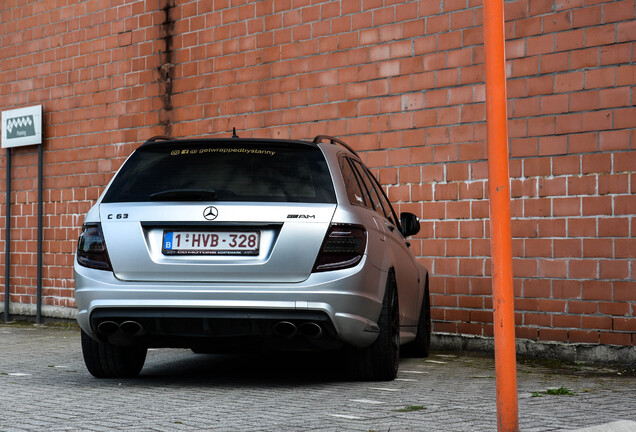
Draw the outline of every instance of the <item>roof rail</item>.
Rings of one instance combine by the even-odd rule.
[[[145,143],[151,143],[155,142],[159,140],[174,140],[174,138],[169,136],[161,135],[157,135],[155,136],[154,136],[145,141]]]
[[[318,135],[314,138],[313,143],[317,143],[323,141],[323,140],[327,140],[332,144],[338,143],[340,144],[357,156],[357,154],[353,148],[352,148],[347,144],[341,140],[332,136],[324,135]]]

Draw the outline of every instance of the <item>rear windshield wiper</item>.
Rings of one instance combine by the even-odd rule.
[[[180,201],[203,200],[215,200],[217,197],[216,191],[208,189],[172,189],[158,192],[149,195],[150,200],[157,201]]]

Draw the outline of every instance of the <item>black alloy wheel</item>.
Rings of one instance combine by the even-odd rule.
[[[398,371],[400,352],[400,333],[398,293],[394,273],[390,272],[387,279],[387,283],[378,325],[380,330],[377,339],[368,347],[361,349],[352,348],[349,355],[350,369],[353,377],[365,381],[389,381],[395,379]]]
[[[415,340],[409,343],[404,346],[404,351],[407,356],[420,358],[428,356],[430,351],[431,333],[431,311],[428,275],[425,284],[425,290],[417,328],[417,334]]]

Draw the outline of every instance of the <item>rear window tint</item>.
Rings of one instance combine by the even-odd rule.
[[[352,205],[364,206],[368,206],[364,198],[366,195],[362,190],[359,183],[347,158],[345,157],[341,157],[339,162],[349,200]]]
[[[185,143],[161,143],[142,147],[133,153],[117,174],[102,202],[137,202],[154,201],[151,195],[173,190],[210,190],[216,192],[216,201],[300,202],[319,203],[336,203],[335,195],[327,164],[321,151],[317,148],[299,144],[293,145],[285,144],[244,142],[240,143],[189,142]]]

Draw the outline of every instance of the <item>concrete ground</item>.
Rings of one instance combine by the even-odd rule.
[[[206,355],[171,349],[151,350],[140,378],[124,380],[98,380],[89,375],[83,364],[77,328],[0,324],[0,431],[234,431],[495,431],[496,427],[494,360],[488,357],[448,352],[435,352],[427,359],[402,358],[398,380],[390,382],[355,382],[347,380],[334,356],[299,353],[236,355]],[[519,420],[521,431],[557,431],[602,426],[591,431],[636,431],[636,378],[632,372],[606,367],[554,364],[519,360],[518,367]]]

